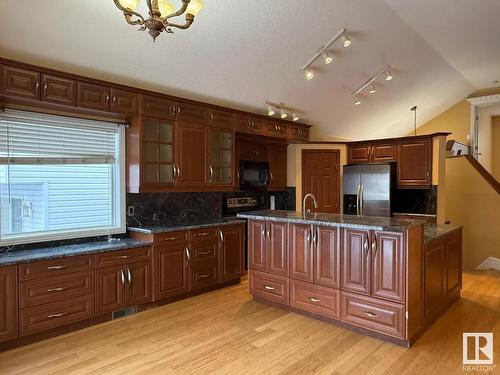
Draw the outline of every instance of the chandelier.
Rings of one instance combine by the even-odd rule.
[[[172,28],[185,29],[189,28],[194,21],[195,17],[203,7],[203,0],[182,0],[182,5],[179,10],[175,11],[174,5],[168,0],[145,0],[149,11],[149,17],[145,18],[139,13],[136,10],[140,0],[113,0],[115,4],[123,13],[128,24],[133,25],[140,25],[139,31],[148,30],[154,41],[162,32],[173,33]],[[182,15],[186,13],[184,24],[177,24],[169,21],[172,18]]]

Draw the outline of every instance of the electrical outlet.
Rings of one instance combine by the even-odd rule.
[[[135,214],[135,207],[133,206],[128,206],[127,209],[127,215],[130,216],[134,216]]]

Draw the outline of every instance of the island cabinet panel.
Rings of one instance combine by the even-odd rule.
[[[156,281],[155,294],[155,300],[159,300],[170,297],[186,293],[189,291],[189,274],[187,252],[187,243],[182,241],[179,243],[155,248],[155,277]]]
[[[5,95],[37,100],[40,100],[40,73],[35,71],[10,66],[6,65],[2,65],[1,68],[0,92]]]
[[[266,258],[267,236],[267,223],[264,221],[260,221],[250,220],[248,224],[248,241],[249,263],[249,268],[265,272],[266,270]]]
[[[432,138],[426,139],[399,141],[397,150],[398,154],[397,171],[397,181],[398,187],[408,188],[415,187],[429,187],[432,183]]]
[[[268,222],[268,228],[267,232],[268,240],[267,263],[266,271],[281,276],[288,276],[288,224],[280,222]]]
[[[340,288],[340,233],[338,228],[330,227],[316,226],[316,245],[314,248],[314,283],[330,287]]]
[[[225,281],[237,279],[241,277],[244,271],[244,242],[244,235],[243,231],[244,227],[241,225],[236,226],[225,226],[221,227],[220,267],[220,274],[219,272],[220,281]]]
[[[369,295],[370,293],[371,265],[371,257],[369,249],[370,235],[370,230],[344,229],[343,252],[342,277],[341,289]]]
[[[255,297],[268,300],[277,303],[285,305],[289,305],[289,279],[287,278],[257,271],[253,271],[249,273],[249,292]]]
[[[76,106],[76,81],[74,80],[48,74],[42,74],[41,77],[42,86],[41,99],[42,101],[47,102],[72,106]]]
[[[0,268],[0,342],[9,340],[18,337],[18,304],[17,271],[17,266],[5,266]]]
[[[405,302],[405,256],[403,242],[403,233],[398,233],[374,231],[371,246],[373,268],[372,277],[372,296],[381,298],[397,302]]]
[[[291,279],[290,282],[290,306],[316,314],[335,319],[340,319],[340,290],[312,284]]]
[[[311,233],[312,229],[311,225],[305,224],[292,224],[290,227],[290,278],[309,282],[313,282],[313,252],[312,235]]]
[[[462,284],[462,263],[462,252],[461,229],[454,232],[447,238],[445,247],[446,271],[446,294],[448,295],[457,290],[461,288]]]
[[[176,186],[193,187],[201,187],[207,184],[208,167],[207,158],[208,132],[208,127],[183,123],[177,123],[177,148],[178,174],[176,182]]]

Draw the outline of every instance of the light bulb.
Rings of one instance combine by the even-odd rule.
[[[355,98],[355,100],[354,105],[357,106],[361,104],[361,100],[359,98]]]
[[[312,70],[308,69],[305,69],[304,71],[306,79],[308,80],[312,80],[314,78],[314,74],[313,74]]]
[[[140,0],[120,0],[119,2],[124,8],[128,8],[134,11],[135,11],[138,5],[139,1]]]
[[[281,108],[281,113],[280,115],[281,119],[285,119],[288,115],[283,108],[282,110]]]
[[[275,113],[275,112],[271,105],[268,105],[268,114],[269,116],[273,116]]]
[[[385,79],[387,80],[385,81],[389,81],[393,79],[393,77],[391,73],[391,71],[388,71]]]
[[[165,17],[175,12],[175,8],[173,4],[170,1],[166,0],[158,0],[158,5],[160,13],[161,13],[161,17]]]
[[[196,17],[203,7],[204,6],[203,1],[204,0],[191,0],[188,5],[186,12],[186,13],[191,14]]]
[[[332,57],[327,53],[329,52],[324,52],[323,54],[324,62],[325,64],[329,64],[333,61],[333,57]]]
[[[376,89],[374,84],[371,84],[370,87],[369,93],[372,94],[376,93]]]
[[[298,121],[300,118],[294,111],[292,114],[292,120],[294,121]]]
[[[343,41],[343,46],[345,47],[349,47],[351,43],[351,41],[347,35],[346,34],[342,34],[341,38]]]

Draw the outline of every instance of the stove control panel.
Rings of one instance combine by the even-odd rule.
[[[250,207],[254,207],[257,206],[257,199],[254,197],[241,197],[239,198],[227,198],[227,207],[230,208]]]

